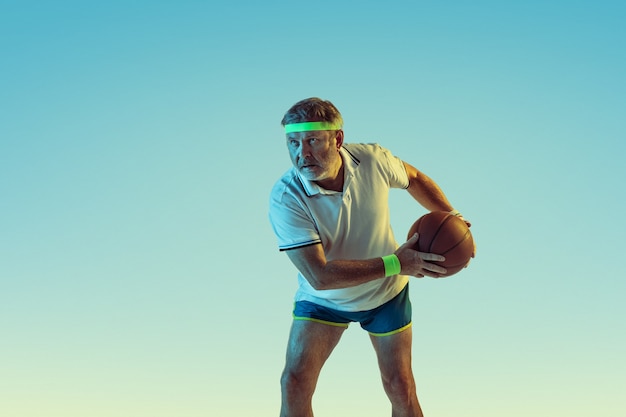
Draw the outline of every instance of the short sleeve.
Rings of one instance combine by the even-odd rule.
[[[391,188],[400,188],[405,189],[409,187],[409,181],[405,166],[402,160],[391,153],[388,149],[378,146],[380,155],[381,162],[387,171],[388,181]]]
[[[321,239],[318,230],[312,217],[304,205],[293,196],[283,191],[278,187],[273,190],[270,198],[269,219],[278,241],[278,246],[281,251],[302,247],[314,244],[321,243]]]

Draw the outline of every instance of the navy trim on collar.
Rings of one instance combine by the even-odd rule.
[[[343,148],[348,154],[356,165],[360,164],[360,160],[346,148],[347,147],[342,146],[342,150]]]

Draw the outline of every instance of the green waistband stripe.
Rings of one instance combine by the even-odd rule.
[[[335,130],[339,130],[342,128],[334,123],[326,122],[305,122],[299,123],[289,124],[285,125],[285,130],[286,134],[295,132],[314,131]]]

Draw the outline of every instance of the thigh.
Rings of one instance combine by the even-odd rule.
[[[322,366],[340,340],[345,328],[306,320],[294,320],[291,329],[287,348],[286,365],[286,370],[294,373],[303,374],[310,373],[312,377],[318,375]]]
[[[412,339],[412,328],[410,327],[403,331],[387,336],[370,336],[373,345],[376,352],[381,373],[383,377],[389,377],[407,372],[411,375]]]

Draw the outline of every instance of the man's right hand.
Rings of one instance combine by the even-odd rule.
[[[437,254],[420,252],[414,249],[420,236],[416,233],[396,250],[395,254],[400,261],[401,267],[401,274],[413,276],[419,278],[426,276],[436,278],[438,278],[447,271],[446,269],[438,265],[428,262],[431,261],[444,261],[445,257]]]

